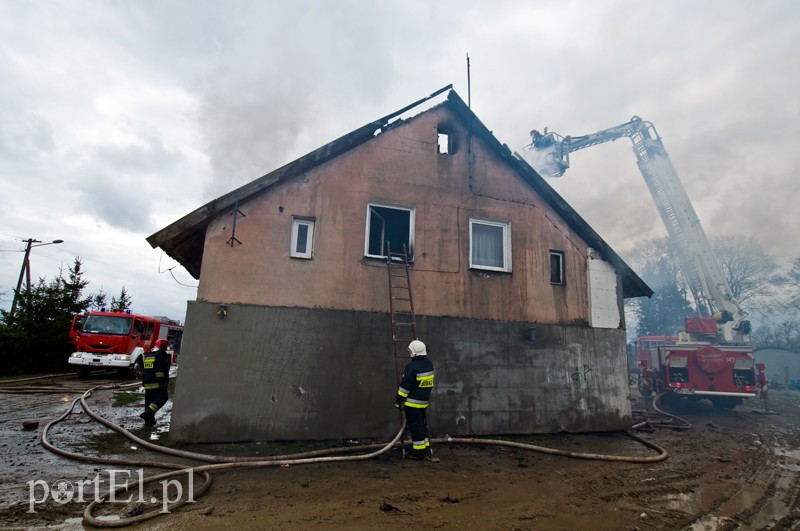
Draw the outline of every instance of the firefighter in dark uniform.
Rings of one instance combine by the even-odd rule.
[[[407,426],[411,434],[412,442],[412,451],[406,455],[410,458],[422,460],[430,456],[429,441],[425,413],[434,384],[434,368],[427,356],[426,346],[422,341],[414,340],[409,344],[408,349],[411,359],[404,369],[403,376],[397,392],[395,407],[404,409]]]
[[[145,391],[144,411],[140,416],[144,421],[146,425],[151,426],[155,424],[155,413],[168,401],[168,391],[169,371],[171,363],[170,354],[166,351],[170,344],[166,339],[158,339],[151,350],[143,356],[143,384]]]

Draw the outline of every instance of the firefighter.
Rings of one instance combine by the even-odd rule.
[[[426,346],[422,341],[414,340],[409,344],[408,349],[411,359],[404,369],[403,376],[396,395],[395,407],[404,409],[407,427],[410,431],[412,440],[412,450],[406,456],[412,459],[422,460],[430,456],[428,433],[425,413],[434,384],[434,368],[427,356]]]
[[[144,421],[145,425],[151,426],[155,424],[155,413],[167,402],[168,394],[169,371],[171,363],[170,354],[166,351],[170,344],[166,339],[159,339],[155,343],[153,348],[143,356],[143,384],[145,391],[144,411],[140,416]]]

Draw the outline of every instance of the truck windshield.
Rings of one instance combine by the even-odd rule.
[[[83,326],[82,332],[87,333],[115,335],[125,335],[129,334],[131,328],[132,318],[128,317],[90,315],[86,320]]]

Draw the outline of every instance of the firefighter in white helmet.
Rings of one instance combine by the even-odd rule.
[[[421,341],[415,340],[410,342],[408,349],[411,360],[406,366],[396,396],[395,407],[404,409],[407,426],[410,431],[412,440],[412,450],[406,456],[410,458],[422,460],[430,455],[428,433],[426,422],[425,411],[428,406],[431,392],[434,386],[434,368],[427,355],[426,345]]]

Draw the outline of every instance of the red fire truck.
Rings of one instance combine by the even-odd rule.
[[[166,339],[171,343],[173,362],[177,362],[184,327],[179,322],[163,317],[156,317],[133,314],[130,310],[120,311],[107,311],[102,309],[84,314],[74,315],[70,335],[76,350],[70,357],[67,363],[76,366],[78,377],[85,378],[95,369],[113,369],[137,379],[142,377],[142,354],[151,349],[157,339]]]
[[[641,368],[640,389],[645,397],[653,392],[709,399],[718,407],[731,408],[741,403],[743,398],[760,396],[766,400],[767,388],[763,365],[756,365],[750,344],[751,325],[745,312],[736,299],[661,139],[653,124],[635,115],[629,122],[583,136],[562,136],[544,129],[544,134],[531,130],[531,144],[525,147],[525,156],[544,177],[560,177],[570,166],[569,153],[623,138],[630,138],[637,164],[668,233],[668,241],[676,256],[683,282],[693,296],[698,317],[686,318],[684,331],[674,340],[668,337],[640,339],[647,341],[664,341],[664,345],[649,345],[647,349],[640,348],[637,356]]]
[[[637,339],[637,351],[636,355],[637,367],[640,367],[643,362],[647,362],[651,367],[655,364],[658,348],[675,342],[678,338],[677,336],[665,335],[660,336],[642,336]]]
[[[756,364],[751,347],[746,344],[723,341],[718,337],[718,322],[714,317],[694,317],[685,319],[685,330],[676,339],[665,335],[663,341],[645,337],[639,338],[640,347],[638,360],[641,370],[639,389],[643,397],[648,397],[655,393],[668,393],[694,400],[709,399],[715,407],[731,409],[742,403],[743,399],[756,397],[767,398],[767,383],[764,364]],[[649,343],[650,349],[642,348]]]

